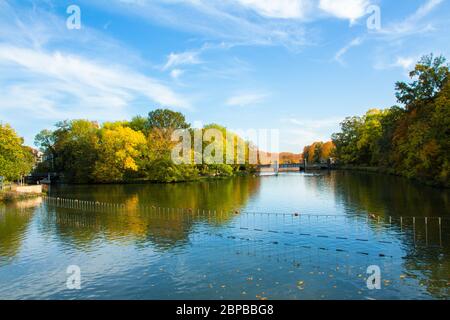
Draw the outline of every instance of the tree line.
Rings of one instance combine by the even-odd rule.
[[[336,147],[334,155],[341,164],[355,166],[367,166],[380,168],[384,171],[440,186],[450,186],[450,90],[449,67],[444,57],[430,55],[422,57],[410,74],[411,82],[396,82],[396,97],[401,106],[397,105],[384,110],[374,109],[368,111],[365,115],[360,117],[356,116],[347,118],[341,123],[341,131],[332,135],[333,142]]]
[[[74,183],[107,183],[133,181],[175,182],[195,180],[203,176],[231,176],[243,171],[253,171],[254,167],[246,164],[240,165],[218,164],[176,164],[172,161],[171,152],[177,142],[172,140],[172,134],[175,130],[184,129],[191,131],[199,130],[216,129],[225,133],[225,128],[216,124],[207,125],[202,129],[194,129],[187,123],[183,114],[166,109],[158,109],[149,113],[148,117],[138,116],[129,121],[109,122],[100,125],[96,122],[85,120],[77,120],[63,121],[56,124],[56,131],[44,130],[35,137],[35,143],[44,152],[46,161],[40,164],[37,171],[46,172],[57,172],[65,182]],[[194,149],[191,154],[194,158]]]
[[[303,154],[303,160],[305,160],[309,163],[314,164],[322,163],[326,163],[333,157],[335,149],[335,145],[331,141],[325,142],[319,141],[315,142],[311,145],[304,147]]]

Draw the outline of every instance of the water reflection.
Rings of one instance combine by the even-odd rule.
[[[404,297],[447,298],[450,279],[449,192],[417,185],[395,177],[349,172],[323,172],[309,175],[291,174],[261,178],[249,177],[184,184],[156,185],[56,186],[50,190],[52,196],[125,205],[121,210],[82,210],[66,208],[48,203],[20,203],[13,207],[0,206],[0,279],[8,285],[9,291],[0,289],[0,297],[7,292],[13,296],[22,296],[13,289],[22,284],[18,279],[28,274],[13,274],[10,270],[23,270],[19,266],[50,272],[53,268],[42,261],[53,261],[55,270],[64,267],[67,261],[77,257],[76,262],[86,266],[91,271],[93,296],[103,299],[107,288],[109,297],[184,298],[252,298],[240,296],[244,286],[239,272],[228,274],[231,269],[260,269],[272,281],[258,283],[268,287],[273,297],[317,299],[319,290],[326,290],[325,297],[360,298],[361,275],[369,264],[379,264],[386,267],[386,290],[378,294],[377,298],[399,298]],[[315,269],[340,269],[333,261],[345,260],[345,267],[357,269],[357,274],[335,273],[336,283],[328,288],[330,282],[316,277],[323,272]],[[43,296],[60,298],[67,294],[36,278],[28,294],[32,297],[40,291]],[[294,278],[298,271],[312,290],[299,292]],[[152,273],[159,277],[152,279],[154,287],[137,279],[139,275]],[[223,290],[211,289],[203,277],[215,277]],[[110,264],[117,269],[107,278],[102,274],[105,267],[112,273]],[[110,289],[120,277],[123,289]],[[278,267],[287,267],[290,274],[280,275]],[[290,258],[276,259],[280,266],[273,263],[273,258],[281,256]],[[88,293],[78,293],[77,298],[85,298]],[[173,272],[168,279],[166,270],[172,268]],[[261,214],[283,211],[289,214]],[[438,226],[436,215],[443,218]],[[338,287],[340,294],[331,292]],[[47,285],[49,294],[42,291]],[[315,214],[330,215],[320,217]]]
[[[6,205],[0,205],[0,266],[10,259],[14,257],[19,251],[27,229],[33,216],[34,209],[42,203],[42,199],[40,198],[25,200]]]
[[[123,203],[125,208],[118,213],[99,213],[93,212],[87,213],[61,208],[49,207],[47,218],[45,222],[47,229],[56,232],[63,238],[71,239],[75,243],[88,243],[97,239],[101,235],[106,239],[127,243],[131,241],[140,242],[147,240],[151,242],[159,249],[168,249],[186,242],[194,224],[207,220],[214,212],[200,208],[214,208],[216,215],[214,223],[220,225],[227,221],[233,216],[233,212],[245,206],[247,201],[259,188],[260,180],[252,177],[241,177],[241,178],[216,181],[208,181],[196,183],[164,185],[110,185],[93,188],[89,186],[62,186],[51,189],[52,196],[69,196],[75,199],[81,199],[99,202]],[[164,208],[163,210],[147,212],[149,208]],[[175,208],[186,208],[183,212],[176,211]],[[147,210],[142,210],[142,206],[146,206]]]

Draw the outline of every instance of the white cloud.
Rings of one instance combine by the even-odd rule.
[[[166,86],[154,79],[120,65],[113,66],[84,58],[59,52],[50,52],[8,45],[0,45],[0,82],[2,89],[2,98],[0,102],[0,109],[25,110],[44,118],[67,118],[71,116],[86,117],[87,114],[94,116],[114,116],[126,114],[125,110],[130,104],[139,99],[155,102],[164,106],[171,106],[179,108],[189,108],[189,103]]]
[[[23,117],[38,117],[50,121],[72,118],[87,117],[100,120],[111,120],[127,118],[140,106],[145,105],[149,107],[158,105],[190,109],[190,101],[172,90],[168,85],[146,74],[141,70],[152,70],[146,62],[141,60],[137,54],[111,38],[86,26],[76,32],[72,32],[65,27],[65,20],[45,10],[45,4],[32,8],[8,5],[8,2],[0,2],[0,114],[14,113],[14,124],[20,127],[24,122]],[[76,48],[76,54],[69,53]],[[63,48],[59,50],[51,48]]]
[[[311,1],[309,0],[245,0],[236,0],[241,4],[247,7],[251,8],[258,13],[263,16],[271,18],[279,18],[288,19],[292,18],[296,19],[300,18],[304,18],[311,8]]]
[[[170,72],[170,76],[174,79],[177,80],[184,72],[184,70],[178,69],[174,69]]]
[[[313,2],[313,0],[282,0],[278,1],[260,0],[153,0],[141,0],[137,3],[127,3],[117,0],[98,0],[95,4],[99,6],[106,5],[120,14],[135,15],[154,23],[204,36],[213,41],[221,41],[237,43],[244,45],[280,45],[295,49],[314,43],[313,34],[307,34],[305,26],[298,21],[298,17],[310,18],[312,14],[303,15],[303,8],[307,8],[303,3]]]
[[[339,50],[335,55],[334,59],[339,62],[339,63],[344,64],[344,62],[342,58],[351,48],[361,45],[363,43],[363,39],[362,37],[358,37],[354,39],[348,44]]]
[[[282,133],[283,134],[282,138],[289,145],[298,147],[298,150],[302,150],[304,146],[310,145],[314,142],[321,141],[330,141],[332,133],[339,132],[340,124],[345,117],[328,117],[330,118],[314,119],[297,119],[293,118],[289,119],[282,119],[282,122],[286,123],[286,126]]]
[[[268,94],[254,93],[245,93],[243,94],[239,94],[231,97],[226,101],[226,105],[231,106],[239,106],[243,107],[244,106],[255,105],[259,104],[265,100],[268,96]]]
[[[390,39],[395,38],[421,33],[432,31],[434,30],[432,23],[422,23],[422,19],[426,17],[429,14],[438,6],[444,1],[442,0],[426,0],[426,2],[421,6],[412,14],[402,21],[400,22],[394,23],[385,28],[378,31],[379,34],[386,36]]]
[[[163,70],[165,70],[173,68],[182,65],[193,64],[197,64],[201,63],[199,56],[200,52],[194,51],[185,51],[187,52],[177,53],[171,53],[168,57],[167,61],[163,68]]]
[[[353,22],[360,18],[366,14],[366,10],[370,3],[368,0],[320,0],[319,7],[320,9],[329,14],[338,18],[347,19]]]
[[[414,66],[417,60],[417,58],[407,57],[398,57],[396,61],[395,66],[397,66],[402,68],[407,71],[411,70]]]

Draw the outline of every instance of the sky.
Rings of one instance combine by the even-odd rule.
[[[52,129],[56,122],[67,119],[86,119],[102,121],[126,120],[158,108],[169,108],[183,113],[194,127],[216,122],[232,130],[265,129],[280,129],[280,150],[299,153],[305,145],[321,140],[327,141],[345,117],[364,114],[370,108],[387,108],[395,104],[395,81],[407,81],[409,72],[422,55],[432,53],[450,58],[450,5],[448,0],[156,0],[20,0],[0,0],[0,122],[11,124],[28,145],[32,145],[36,134],[43,129]],[[76,5],[80,10],[80,29],[69,28],[68,23],[74,22],[70,5]]]

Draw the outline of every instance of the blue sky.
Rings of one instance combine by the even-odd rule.
[[[280,129],[281,150],[300,152],[305,144],[318,140],[327,140],[346,116],[360,115],[370,108],[386,108],[395,104],[394,82],[407,79],[407,73],[421,56],[432,52],[450,57],[450,5],[448,0],[150,0],[89,0],[67,1],[60,0],[20,1],[0,0],[0,121],[9,123],[24,137],[27,144],[32,144],[35,134],[44,128],[50,128],[59,120],[81,118],[103,121],[128,119],[135,115],[144,115],[157,107],[168,107],[184,113],[191,124],[220,123],[231,129]],[[70,30],[66,27],[67,7],[74,4],[81,8],[81,30]],[[381,9],[381,29],[368,28],[367,21],[372,15],[373,5]]]

